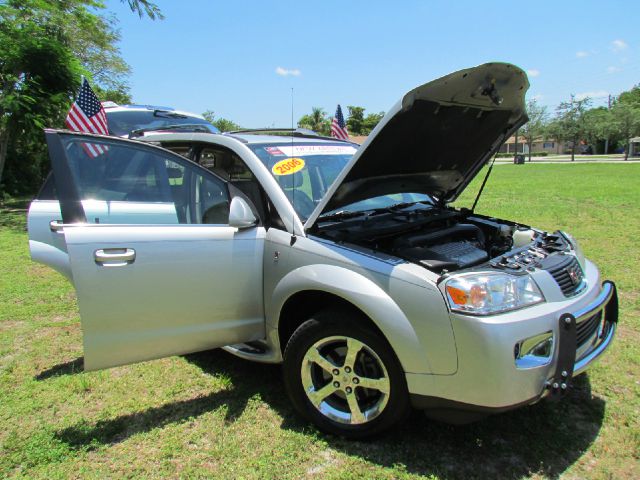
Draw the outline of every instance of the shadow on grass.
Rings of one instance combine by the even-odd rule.
[[[23,232],[26,231],[26,214],[32,198],[20,198],[18,199],[13,199],[0,203],[0,227],[3,227]]]
[[[205,372],[214,375],[222,374],[229,377],[234,385],[231,389],[192,399],[174,402],[142,411],[91,424],[84,422],[57,432],[56,436],[71,447],[80,450],[90,450],[103,445],[118,443],[137,433],[145,432],[174,423],[178,423],[222,407],[226,409],[225,421],[232,422],[242,415],[250,398],[257,394],[284,416],[294,417],[294,413],[289,406],[282,383],[279,366],[254,363],[241,360],[221,350],[212,350],[185,356],[187,360],[200,368]],[[303,428],[305,424],[293,418],[289,421],[298,428]]]
[[[588,378],[583,375],[576,379],[573,393],[559,403],[544,402],[512,412],[494,416],[466,426],[453,426],[431,421],[417,411],[406,424],[386,435],[367,442],[356,442],[330,436],[324,437],[329,447],[377,465],[423,475],[437,475],[445,478],[518,478],[535,474],[556,478],[578,459],[597,437],[603,420],[605,404],[601,399],[592,397]],[[282,428],[308,433],[310,427],[295,414],[286,396],[279,367],[248,362],[234,357],[220,350],[215,350],[186,356],[187,360],[211,375],[227,375],[234,385],[233,389],[189,400],[176,402],[93,424],[82,423],[58,432],[57,437],[75,449],[89,449],[122,441],[132,435],[186,420],[224,406],[227,410],[226,420],[231,423],[242,414],[251,398],[257,395],[283,417]]]
[[[54,377],[64,375],[70,375],[84,372],[84,357],[78,357],[76,359],[56,365],[45,370],[41,372],[34,377],[35,380],[45,380]]]

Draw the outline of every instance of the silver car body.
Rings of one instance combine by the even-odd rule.
[[[415,407],[497,411],[535,402],[554,390],[561,355],[562,317],[570,313],[578,324],[605,310],[612,321],[616,289],[610,282],[602,285],[598,269],[574,248],[567,254],[576,256],[584,272],[584,287],[578,295],[566,298],[549,272],[537,268],[530,272],[546,301],[536,305],[496,315],[472,316],[450,311],[440,274],[389,254],[351,244],[332,241],[309,231],[345,178],[388,123],[406,106],[407,96],[391,110],[338,177],[308,219],[302,220],[268,168],[256,156],[249,145],[292,141],[272,136],[193,133],[149,134],[143,140],[159,144],[195,142],[225,147],[239,156],[254,175],[283,222],[282,228],[266,228],[262,225],[244,229],[226,225],[187,225],[174,223],[170,205],[83,200],[86,222],[62,224],[60,203],[54,199],[34,200],[29,211],[28,226],[32,259],[55,268],[73,282],[77,292],[84,336],[85,368],[90,370],[219,347],[246,359],[272,363],[282,362],[284,311],[297,300],[310,293],[347,303],[365,314],[389,343],[403,367]],[[604,322],[574,355],[574,375],[582,372],[610,345],[615,333],[615,321]],[[552,349],[547,359],[516,358],[513,348],[524,340],[551,335]],[[484,75],[496,68],[495,64],[472,70]],[[314,144],[319,139],[297,137],[296,142]],[[246,343],[257,341],[263,347],[257,350]],[[49,145],[52,158],[56,155],[55,146]],[[51,137],[67,134],[50,131]],[[473,174],[487,161],[486,156]],[[132,145],[139,142],[118,140]]]

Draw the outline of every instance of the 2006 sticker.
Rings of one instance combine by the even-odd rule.
[[[301,158],[297,158],[288,158],[278,162],[272,167],[272,173],[278,176],[285,175],[289,175],[297,172],[304,168],[305,164],[304,160]]]

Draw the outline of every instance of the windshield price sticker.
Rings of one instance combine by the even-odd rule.
[[[353,155],[357,149],[349,145],[296,145],[290,146],[283,146],[271,147],[273,152],[281,152],[279,153],[268,153],[275,154],[282,154],[293,157],[309,155]]]
[[[277,147],[265,147],[265,151],[271,155],[274,156],[284,156],[285,154]]]
[[[272,173],[277,176],[290,175],[299,171],[305,167],[305,163],[303,159],[299,158],[290,158],[277,162],[272,168]]]

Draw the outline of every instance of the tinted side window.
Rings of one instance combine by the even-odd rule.
[[[83,203],[88,221],[106,223],[149,224],[204,223],[226,224],[228,220],[229,198],[227,187],[224,182],[193,164],[156,149],[128,143],[107,140],[89,143],[82,142],[80,138],[67,136],[63,137],[71,172]]]
[[[199,164],[213,172],[225,180],[234,181],[244,181],[255,180],[254,175],[238,155],[231,151],[223,148],[218,148],[204,147],[200,152],[198,160]]]
[[[264,223],[269,218],[266,214],[266,209],[265,196],[259,183],[252,172],[241,158],[236,153],[229,149],[222,147],[203,146],[198,154],[197,159],[199,164],[227,181],[243,193],[250,201],[255,215]]]

